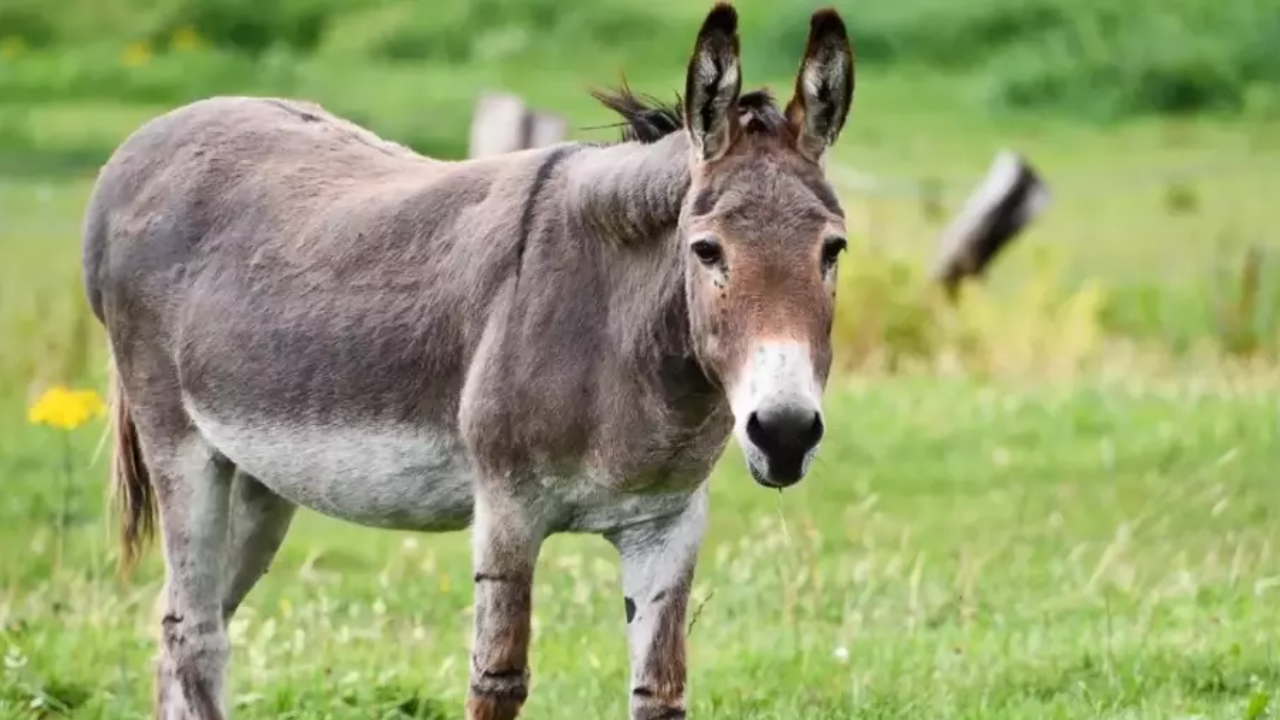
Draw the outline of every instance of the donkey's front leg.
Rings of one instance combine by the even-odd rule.
[[[685,617],[698,554],[706,526],[707,501],[705,484],[679,515],[630,527],[609,536],[620,553],[625,612],[628,625],[631,669],[630,717],[634,720],[678,720],[686,717],[685,692],[686,674]]]
[[[467,704],[467,720],[512,720],[517,717],[527,696],[529,679],[528,648],[530,642],[533,576],[539,550],[546,534],[534,503],[524,503],[507,489],[479,487],[477,491],[473,540],[475,611],[470,685]]]

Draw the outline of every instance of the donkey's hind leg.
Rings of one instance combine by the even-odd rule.
[[[224,720],[222,699],[223,678],[228,657],[228,641],[222,615],[222,604],[228,525],[228,504],[234,467],[193,432],[171,443],[149,443],[148,464],[152,472],[160,514],[166,569],[166,580],[155,703],[159,720]]]
[[[267,571],[286,535],[296,508],[294,504],[280,496],[243,471],[237,469],[232,486],[230,510],[230,541],[226,572],[227,583],[224,589],[222,608],[224,621],[229,620],[258,581]]]

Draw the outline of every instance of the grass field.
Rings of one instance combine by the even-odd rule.
[[[898,377],[846,385],[832,394],[830,443],[814,473],[796,490],[780,495],[753,486],[732,454],[713,480],[713,528],[695,589],[696,618],[691,629],[691,717],[729,718],[1258,718],[1280,680],[1280,631],[1274,612],[1280,589],[1274,470],[1280,419],[1271,393],[1165,384],[1138,388],[1090,383],[1042,389]],[[304,514],[274,568],[233,626],[235,704],[245,718],[458,718],[466,679],[470,591],[466,535],[418,536],[363,530]],[[6,654],[0,717],[17,717],[34,702],[72,707],[75,719],[144,717],[157,575],[154,555],[140,578],[123,585],[112,578],[112,551],[98,513],[101,491],[94,472],[77,474],[72,526],[60,564],[51,510],[61,507],[60,442],[47,431],[4,427],[6,488],[0,507],[4,594],[0,599]],[[545,547],[535,590],[534,682],[528,718],[624,717],[626,680],[624,626],[613,557],[601,540],[559,536]],[[93,429],[76,437],[77,458],[87,458],[96,438]]]
[[[926,211],[912,184],[941,181],[944,218],[954,213],[1000,147],[1019,149],[1043,172],[1055,195],[1050,212],[996,265],[987,296],[966,306],[975,337],[940,335],[922,363],[892,374],[872,362],[836,379],[828,397],[828,441],[810,478],[782,495],[755,486],[732,447],[712,481],[712,532],[701,557],[690,633],[690,717],[744,720],[1103,718],[1157,720],[1280,718],[1280,482],[1280,432],[1275,199],[1280,196],[1280,124],[1268,113],[1143,117],[1100,126],[1066,115],[991,112],[981,71],[952,75],[911,62],[875,63],[894,48],[870,45],[851,123],[830,164],[854,233],[870,251],[843,273],[837,358],[915,347],[941,319],[922,297],[922,278],[943,220]],[[442,31],[428,22],[400,27],[405,0],[369,12],[312,55],[244,59],[222,49],[144,58],[124,69],[116,45],[33,46],[10,67],[0,31],[0,654],[0,719],[126,720],[147,717],[161,564],[154,549],[132,580],[116,578],[99,420],[69,434],[25,423],[25,407],[55,381],[103,390],[104,346],[80,290],[78,229],[95,162],[139,123],[190,94],[269,91],[316,99],[395,138],[456,152],[475,87],[505,87],[569,116],[575,135],[600,139],[612,133],[584,89],[613,82],[624,67],[637,89],[667,98],[680,84],[678,44],[639,39],[611,54],[575,57],[558,33],[522,62],[376,62],[346,57],[343,45]],[[362,529],[303,512],[271,573],[232,624],[235,718],[433,720],[462,718],[471,622],[468,535],[414,535]],[[557,536],[544,547],[536,585],[531,720],[625,717],[627,687],[625,625],[615,557],[599,539]],[[906,25],[937,54],[952,47],[909,12],[885,11],[866,20],[883,42]],[[1240,260],[1249,245],[1265,252],[1259,294],[1240,309]],[[747,85],[790,86],[773,59],[748,66]],[[748,56],[786,34],[759,21],[743,44]],[[86,13],[66,13],[73,40],[100,21]],[[48,24],[35,2],[15,5],[36,31]],[[674,25],[702,12],[663,0]],[[130,0],[93,6],[126,18]],[[860,186],[861,171],[886,181],[876,192]],[[1028,9],[1066,7],[1055,0],[1036,0]],[[165,12],[202,7],[174,0]],[[652,44],[653,62],[634,62]]]

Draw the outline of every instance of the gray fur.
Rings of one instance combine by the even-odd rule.
[[[611,101],[632,124],[629,140],[608,146],[573,143],[460,163],[425,158],[308,103],[224,96],[192,103],[149,122],[123,143],[100,173],[85,220],[84,275],[89,303],[108,331],[117,379],[118,457],[141,459],[122,464],[115,481],[126,497],[126,540],[133,543],[153,496],[162,520],[169,583],[156,711],[161,718],[219,719],[227,645],[224,625],[271,562],[297,505],[372,527],[472,532],[477,594],[469,720],[511,720],[527,695],[530,585],[541,543],[553,532],[591,532],[609,537],[621,553],[624,589],[632,609],[633,718],[683,717],[685,668],[682,624],[707,512],[706,478],[734,429],[758,418],[821,418],[820,395],[829,371],[835,273],[823,250],[843,229],[843,215],[816,159],[819,135],[834,141],[850,100],[823,88],[823,101],[839,103],[817,126],[791,122],[764,94],[739,95],[736,14],[724,5],[712,9],[695,45],[680,122],[631,98]],[[806,469],[818,443],[791,439],[802,423],[766,428],[775,442],[754,446],[760,428],[739,434],[756,478],[770,487],[794,483],[770,448],[796,448]],[[852,71],[828,39],[811,40],[801,85]],[[713,240],[721,255],[699,259],[690,252],[693,237]]]
[[[224,621],[229,620],[255,584],[267,571],[286,535],[297,506],[275,494],[239,468],[233,480],[230,501],[228,565],[225,575],[228,583],[222,593]]]

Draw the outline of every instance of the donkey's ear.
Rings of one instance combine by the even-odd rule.
[[[824,9],[813,13],[806,51],[797,78],[794,96],[788,104],[786,114],[798,140],[798,150],[811,161],[820,162],[826,151],[837,139],[849,114],[854,90],[854,57],[844,22],[834,9]]]
[[[736,10],[727,3],[718,2],[708,14],[699,33],[688,65],[684,99],[685,124],[696,155],[704,161],[719,159],[727,151],[737,132],[737,118],[736,105],[741,89],[741,78]]]

